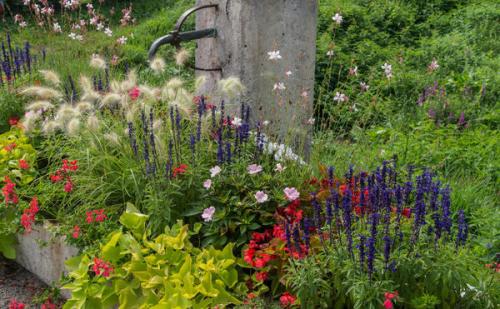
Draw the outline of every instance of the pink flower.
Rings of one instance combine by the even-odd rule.
[[[249,174],[251,175],[259,173],[263,170],[262,166],[256,164],[252,164],[250,165],[249,165],[247,169]]]
[[[135,87],[129,91],[129,95],[132,100],[136,100],[140,95],[141,93],[139,88],[137,87]]]
[[[255,197],[258,203],[263,203],[267,201],[268,200],[268,196],[265,192],[261,191],[257,191],[255,194]]]
[[[212,180],[210,179],[208,179],[204,181],[203,186],[204,188],[208,190],[210,189],[212,184]]]
[[[79,238],[80,232],[80,227],[77,225],[75,225],[73,229],[72,237],[75,239]]]
[[[210,169],[211,176],[212,178],[216,176],[221,172],[221,168],[218,166],[216,166]]]
[[[289,201],[293,201],[299,198],[300,197],[300,193],[294,188],[288,188],[288,187],[284,189],[284,192],[286,197]]]
[[[392,309],[393,308],[393,304],[391,300],[389,299],[385,299],[384,304],[383,302],[384,308],[388,309]]]
[[[21,303],[22,302],[17,302],[17,300],[16,299],[12,299],[9,304],[9,309],[23,309],[25,308],[25,304]]]
[[[19,165],[20,169],[26,170],[29,169],[29,165],[25,160],[21,159],[19,161]]]
[[[213,216],[214,216],[216,210],[215,207],[211,206],[211,207],[204,209],[204,210],[201,217],[203,218],[205,222],[209,222],[213,220]]]

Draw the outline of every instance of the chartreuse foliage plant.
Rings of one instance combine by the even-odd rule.
[[[34,167],[36,158],[36,151],[29,142],[29,138],[18,128],[12,126],[11,130],[0,135],[0,187],[2,187],[2,194],[0,202],[0,253],[6,257],[12,259],[16,257],[14,246],[16,241],[15,234],[18,230],[19,226],[18,207],[20,200],[16,192],[16,187],[24,186],[32,182],[35,175],[35,171]]]
[[[188,239],[200,229],[198,225],[193,232],[180,221],[153,239],[145,228],[149,217],[141,213],[129,203],[126,212],[119,218],[123,228],[110,234],[94,254],[87,253],[67,261],[71,282],[63,287],[71,291],[72,296],[63,308],[115,308],[119,303],[119,308],[210,308],[220,305],[238,304],[241,302],[235,296],[238,286],[238,273],[236,269],[237,260],[233,253],[233,244],[229,244],[222,250],[217,250],[212,247],[201,249],[195,247]]]

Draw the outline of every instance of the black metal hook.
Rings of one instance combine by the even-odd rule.
[[[181,42],[202,39],[202,38],[215,37],[217,36],[217,31],[215,28],[211,28],[202,30],[191,31],[185,32],[180,32],[181,29],[187,18],[195,12],[203,9],[212,8],[218,9],[218,4],[208,4],[194,7],[188,10],[181,15],[178,20],[173,30],[168,35],[161,37],[153,42],[149,50],[148,56],[150,60],[152,60],[160,46],[165,44],[169,44],[176,47],[176,49],[181,49]],[[193,66],[194,70],[211,71],[221,71],[221,68],[205,69],[207,68],[200,68]]]

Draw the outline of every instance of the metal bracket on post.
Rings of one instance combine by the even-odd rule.
[[[179,49],[181,48],[181,42],[185,41],[189,41],[196,40],[204,38],[215,38],[217,35],[217,30],[213,28],[206,29],[193,31],[181,32],[180,31],[184,23],[190,15],[197,11],[204,9],[211,8],[218,10],[218,4],[208,4],[194,7],[188,10],[181,15],[176,24],[174,30],[169,33],[168,35],[161,37],[154,41],[149,50],[148,56],[150,60],[152,60],[160,46],[167,44],[169,44]],[[199,68],[195,66],[191,66],[196,70],[207,71],[222,71],[222,68]]]

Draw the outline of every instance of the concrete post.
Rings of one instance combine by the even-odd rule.
[[[242,98],[243,102],[250,105],[252,109],[252,122],[270,121],[269,130],[277,138],[293,143],[297,150],[297,139],[307,147],[309,137],[312,127],[309,120],[312,116],[313,110],[317,14],[317,0],[198,0],[196,4],[218,3],[218,10],[211,9],[199,11],[197,17],[197,30],[213,27],[217,29],[217,37],[199,40],[196,52],[196,67],[209,68],[220,67],[222,72],[211,72],[197,71],[198,75],[206,75],[209,79],[203,92],[208,93],[214,92],[217,80],[233,76],[239,77],[247,90]],[[267,52],[280,50],[280,60],[270,60]],[[287,88],[282,90],[273,90],[275,85]],[[240,104],[234,101],[233,110]]]

